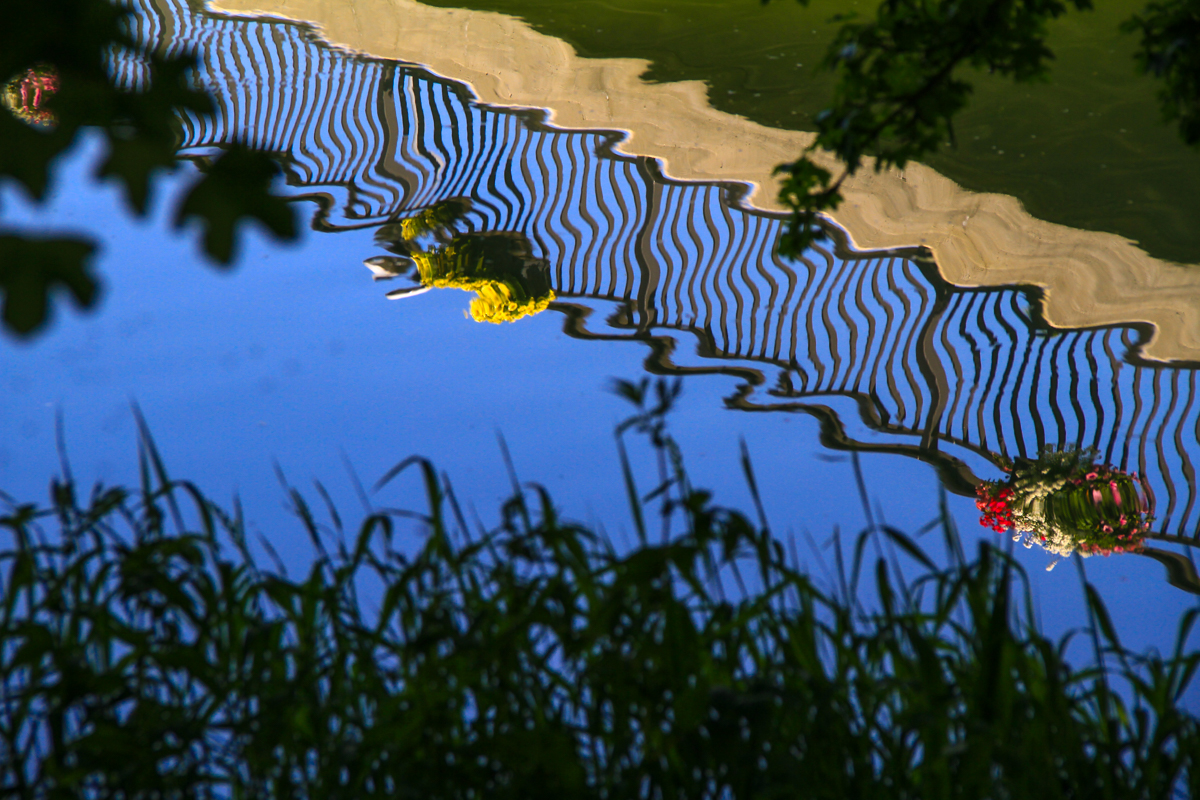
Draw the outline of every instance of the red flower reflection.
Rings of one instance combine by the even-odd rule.
[[[1006,501],[1013,493],[1011,488],[992,485],[984,482],[977,489],[977,495],[976,506],[981,512],[980,524],[997,532],[1003,532],[1011,529],[1014,525],[1012,510]]]
[[[15,78],[3,88],[3,103],[19,118],[34,125],[45,126],[53,125],[56,120],[53,112],[45,108],[46,102],[59,89],[59,77],[53,69],[46,67],[36,67]]]

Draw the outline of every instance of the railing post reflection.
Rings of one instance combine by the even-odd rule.
[[[1102,460],[1142,474],[1164,541],[1191,544],[1200,526],[1193,461],[1200,452],[1195,366],[1143,363],[1136,353],[1150,331],[1137,325],[1069,331],[1050,330],[1038,316],[1037,291],[1019,288],[961,289],[946,285],[920,250],[854,253],[836,229],[831,242],[790,263],[778,257],[781,219],[741,205],[742,186],[672,182],[653,161],[612,152],[621,135],[604,131],[560,131],[544,124],[540,113],[489,109],[472,102],[467,89],[409,67],[325,48],[304,28],[280,21],[221,18],[191,11],[182,0],[133,0],[139,14],[135,35],[169,49],[195,49],[203,64],[201,80],[218,97],[218,116],[182,120],[184,155],[243,140],[286,157],[294,194],[320,203],[313,226],[330,231],[383,226],[455,198],[470,199],[470,210],[455,224],[458,235],[494,233],[519,237],[548,267],[556,308],[567,316],[566,331],[582,339],[642,341],[652,349],[647,366],[656,372],[727,373],[743,383],[727,402],[736,409],[805,412],[821,419],[823,440],[829,446],[902,454],[935,464],[950,490],[970,494],[989,462],[1038,455],[1047,445],[1095,448]],[[138,85],[139,65],[129,60],[115,66],[130,86]],[[1177,580],[1194,582],[1196,572],[1169,558]],[[675,345],[694,339],[694,353]]]

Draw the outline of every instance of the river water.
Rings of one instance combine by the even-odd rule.
[[[479,102],[482,89],[419,64],[333,47],[310,29],[285,20],[201,14],[166,0],[140,5],[138,35],[164,47],[197,52],[220,111],[214,118],[184,118],[181,156],[200,161],[235,140],[281,154],[305,231],[286,246],[251,231],[232,274],[216,272],[196,254],[195,231],[169,233],[172,198],[196,175],[191,163],[165,182],[149,220],[131,221],[112,190],[89,181],[97,145],[85,141],[64,168],[47,209],[4,191],[5,214],[19,226],[99,232],[107,294],[97,313],[61,316],[50,332],[31,343],[0,346],[0,488],[24,500],[40,496],[56,467],[55,418],[61,414],[75,472],[82,480],[131,481],[135,471],[132,402],[143,411],[170,467],[220,499],[238,492],[256,526],[294,565],[305,561],[307,544],[286,513],[274,466],[302,488],[319,479],[344,509],[355,507],[354,475],[368,484],[410,453],[432,457],[486,525],[509,490],[498,438],[505,440],[521,478],[545,483],[565,513],[627,540],[631,528],[611,430],[632,408],[606,388],[613,377],[682,376],[685,395],[671,421],[697,484],[715,487],[718,501],[749,508],[738,459],[745,440],[775,530],[796,536],[816,573],[835,528],[851,535],[867,524],[850,454],[860,459],[873,514],[910,531],[935,518],[940,491],[967,539],[1005,540],[980,527],[973,492],[981,480],[1003,480],[1005,459],[1035,459],[1045,446],[1094,448],[1097,461],[1139,476],[1154,516],[1149,553],[1088,559],[1085,565],[1132,642],[1167,646],[1178,616],[1200,588],[1189,555],[1200,520],[1194,469],[1200,457],[1200,404],[1186,340],[1142,305],[1124,316],[1077,303],[1059,314],[1092,312],[1095,323],[1054,327],[1047,322],[1045,286],[947,280],[951,250],[915,235],[907,245],[861,248],[865,228],[830,226],[830,238],[794,262],[775,252],[784,220],[747,181],[702,179],[636,145],[652,136],[615,129],[609,117],[590,128],[564,124],[564,111]],[[1031,574],[1046,627],[1059,632],[1082,623],[1080,589],[1072,570],[1043,571],[1054,557],[1035,546],[1017,553]],[[401,483],[375,502],[419,506],[417,485]],[[137,82],[139,65],[128,59],[117,67],[123,81]],[[634,452],[646,486],[653,467],[643,450]],[[1073,248],[1100,247],[1081,231]]]

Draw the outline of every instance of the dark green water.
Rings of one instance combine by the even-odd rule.
[[[975,101],[956,121],[958,147],[944,149],[926,162],[969,189],[1016,195],[1034,216],[1073,227],[1114,232],[1134,240],[1154,256],[1184,263],[1200,263],[1200,154],[1182,144],[1173,128],[1162,123],[1154,96],[1157,83],[1136,73],[1132,56],[1137,42],[1117,29],[1142,3],[1101,2],[1097,11],[1072,14],[1053,24],[1049,44],[1058,57],[1048,83],[1020,85],[986,75],[975,75]],[[835,27],[827,20],[847,10],[871,13],[871,3],[814,0],[807,8],[785,0],[765,6],[751,0],[474,0],[467,6],[519,16],[543,32],[568,40],[583,56],[645,58],[652,63],[645,77],[654,81],[704,80],[713,106],[777,128],[812,129],[812,117],[829,98],[834,76],[816,68]],[[430,0],[435,5],[462,7],[456,0]]]

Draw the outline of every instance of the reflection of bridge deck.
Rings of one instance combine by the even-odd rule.
[[[184,120],[184,153],[198,153],[236,139],[284,155],[294,193],[321,202],[314,225],[327,231],[375,226],[444,199],[469,196],[473,204],[460,229],[520,231],[552,266],[552,282],[576,335],[647,340],[657,346],[652,368],[731,372],[749,383],[733,402],[747,408],[820,407],[830,395],[852,398],[878,449],[893,449],[937,461],[960,489],[973,478],[963,462],[977,455],[1033,456],[1044,443],[1096,447],[1104,459],[1147,476],[1161,530],[1189,536],[1199,527],[1193,458],[1200,456],[1200,420],[1194,368],[1136,363],[1141,332],[1126,327],[1054,332],[1036,324],[1036,297],[1023,289],[950,290],[920,263],[916,253],[851,253],[839,248],[811,250],[801,262],[785,262],[774,252],[782,220],[738,207],[738,186],[665,181],[650,160],[613,156],[614,134],[556,131],[537,124],[537,115],[495,111],[472,104],[463,88],[400,65],[361,59],[316,44],[303,28],[289,23],[200,16],[158,0],[161,9],[144,8],[141,35],[174,48],[197,49],[204,65],[202,81],[219,98],[217,118]],[[686,331],[700,342],[694,365],[672,363],[670,336]],[[605,300],[622,304],[600,330],[584,313]]]

